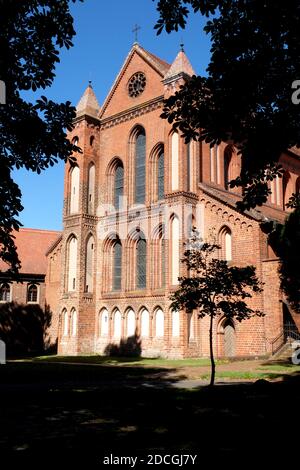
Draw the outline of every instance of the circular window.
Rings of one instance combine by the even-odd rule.
[[[138,72],[133,75],[129,81],[128,86],[128,92],[130,97],[136,97],[138,96],[144,91],[146,83],[146,79],[145,75],[141,72]]]

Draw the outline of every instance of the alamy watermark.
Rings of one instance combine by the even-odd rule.
[[[291,99],[293,104],[295,105],[299,105],[300,103],[300,80],[296,80],[292,82],[291,88],[294,90],[295,90],[292,94]]]
[[[300,341],[294,341],[291,345],[293,351],[291,359],[293,364],[296,365],[300,365]]]
[[[0,105],[6,104],[6,86],[4,81],[0,80]]]
[[[170,203],[169,205],[151,204],[150,207],[142,204],[129,204],[126,195],[119,198],[119,204],[117,210],[112,204],[100,204],[97,209],[97,215],[100,219],[97,226],[97,238],[100,240],[105,240],[117,234],[119,239],[124,240],[130,236],[135,237],[139,232],[142,239],[151,240],[157,236],[157,228],[161,227],[161,233],[164,239],[169,239],[174,238],[174,233],[172,233],[172,220],[177,219],[177,229],[176,233],[184,234],[184,238],[190,239],[193,227],[197,227],[203,234],[204,224],[204,205],[200,201],[195,204]]]

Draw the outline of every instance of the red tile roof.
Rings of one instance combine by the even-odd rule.
[[[18,255],[21,262],[21,266],[20,273],[33,274],[46,274],[47,261],[46,257],[46,253],[50,247],[61,234],[61,232],[57,231],[44,230],[25,228],[23,228],[13,233],[15,237],[15,243],[17,247]],[[0,271],[5,271],[8,269],[8,265],[1,260],[0,261]]]

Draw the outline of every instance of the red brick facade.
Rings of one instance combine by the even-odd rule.
[[[126,338],[134,333],[134,341],[144,356],[188,357],[208,356],[208,323],[181,312],[178,317],[170,311],[170,292],[175,289],[173,273],[184,274],[184,265],[175,266],[175,260],[181,258],[192,225],[196,225],[204,238],[215,236],[222,245],[222,255],[236,265],[255,265],[259,277],[265,284],[264,292],[251,299],[251,305],[265,312],[265,317],[248,320],[240,324],[225,325],[222,319],[215,324],[215,351],[217,355],[260,356],[270,353],[271,343],[282,327],[282,308],[276,260],[267,244],[267,238],[261,229],[260,222],[266,218],[284,221],[284,203],[291,193],[299,188],[300,160],[293,151],[282,156],[282,162],[287,171],[283,179],[272,183],[272,195],[266,207],[243,214],[236,212],[235,204],[240,195],[238,190],[228,190],[226,182],[239,174],[240,164],[238,155],[225,144],[211,150],[208,145],[193,142],[189,147],[179,136],[178,152],[170,125],[160,117],[164,97],[169,96],[193,71],[185,55],[181,50],[171,67],[135,43],[101,109],[90,85],[76,108],[78,112],[70,139],[76,139],[83,152],[76,155],[79,172],[66,165],[64,199],[64,228],[61,241],[48,253],[47,297],[57,314],[55,322],[58,332],[58,350],[59,354],[105,353],[115,344],[130,342]],[[145,193],[144,204],[135,204],[136,160],[136,138],[142,132],[145,137]],[[139,270],[137,248],[142,233],[146,243],[146,286],[137,288]],[[122,207],[118,211],[113,207],[116,184],[115,174],[118,167],[123,168],[122,193],[124,199]],[[121,289],[114,289],[116,242],[121,246]],[[164,198],[158,199],[159,172],[158,158],[164,152]],[[145,88],[136,81],[136,96],[130,96],[128,85],[137,72],[142,73],[146,81]],[[91,167],[95,168],[95,180],[92,179]],[[179,253],[176,247],[177,226]]]

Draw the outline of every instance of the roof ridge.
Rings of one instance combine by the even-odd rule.
[[[49,229],[29,228],[31,227],[20,227],[18,231],[32,231],[46,233],[62,233],[62,231]]]

